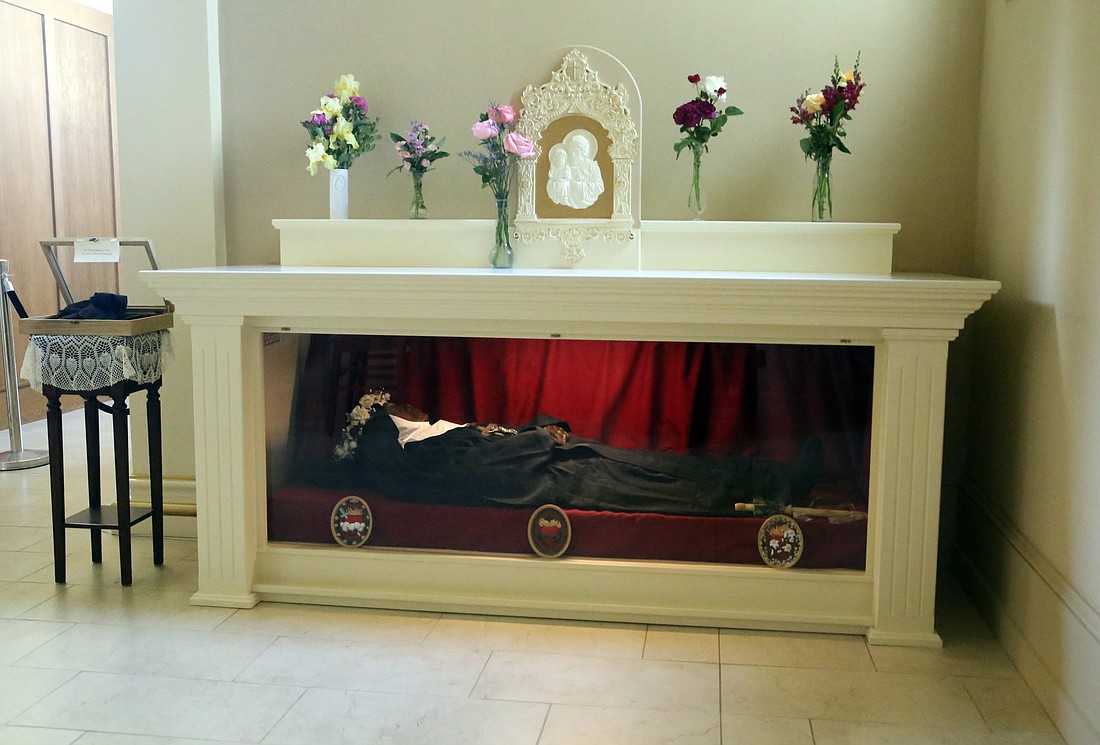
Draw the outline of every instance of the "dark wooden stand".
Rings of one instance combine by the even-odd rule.
[[[41,389],[47,400],[46,410],[50,470],[55,576],[56,583],[65,583],[65,528],[81,528],[91,530],[91,556],[94,563],[102,562],[102,530],[118,529],[122,586],[132,585],[131,526],[151,517],[154,565],[163,565],[163,493],[160,395],[161,380],[142,384],[127,379],[103,388],[87,391],[67,390],[44,384]],[[62,424],[60,399],[61,395],[78,395],[84,399],[89,507],[66,518]],[[147,391],[148,440],[150,471],[151,506],[147,509],[130,507],[128,440],[128,395],[140,390]],[[100,409],[112,414],[117,507],[102,506],[101,495],[100,442],[98,413]],[[110,406],[97,400],[101,395],[112,400]]]

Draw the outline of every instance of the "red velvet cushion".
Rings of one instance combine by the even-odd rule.
[[[527,540],[527,526],[532,510],[521,508],[438,505],[402,502],[371,492],[339,491],[292,484],[276,491],[268,501],[269,540],[336,545],[329,526],[332,509],[342,498],[354,492],[369,504],[373,519],[372,532],[366,546],[438,549],[534,555]],[[762,518],[689,517],[652,514],[566,510],[574,533],[566,556],[687,561],[738,564],[762,564],[755,542]],[[798,567],[863,569],[866,561],[866,520],[838,523],[817,519],[800,521],[806,544]]]

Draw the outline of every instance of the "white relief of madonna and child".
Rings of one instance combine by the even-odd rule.
[[[595,136],[587,130],[577,128],[565,136],[562,141],[550,148],[549,157],[550,165],[546,189],[549,197],[554,203],[575,209],[584,209],[595,203],[604,190],[604,182],[600,167],[595,158],[598,146]]]

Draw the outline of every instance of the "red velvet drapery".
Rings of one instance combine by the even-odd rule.
[[[621,447],[682,452],[697,448],[723,448],[747,435],[742,398],[749,353],[747,348],[683,343],[645,343],[621,341],[502,339],[421,339],[406,340],[405,394],[411,403],[423,402],[434,415],[457,421],[526,423],[542,412],[568,421],[576,435]],[[463,369],[467,375],[448,374]]]
[[[627,448],[749,456],[779,460],[791,458],[809,436],[822,439],[826,472],[866,490],[874,351],[871,347],[538,339],[506,339],[313,335],[297,389],[291,433],[291,451],[300,464],[327,458],[349,411],[362,393],[371,388],[389,389],[395,401],[411,402],[435,418],[522,425],[541,412],[566,420],[576,435]]]

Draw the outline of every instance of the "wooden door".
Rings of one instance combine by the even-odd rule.
[[[54,314],[60,307],[55,284],[37,240],[55,236],[116,236],[118,219],[113,88],[111,17],[68,0],[0,0],[0,258],[8,259],[12,281],[28,312],[34,315]],[[84,299],[96,291],[118,292],[117,266],[112,264],[72,264],[71,255],[62,249],[62,265],[75,298]],[[23,421],[41,418],[41,396],[22,390]],[[16,333],[16,365],[20,367],[27,339]],[[0,427],[7,427],[7,408],[0,404]],[[0,450],[8,449],[6,442],[0,442]],[[0,389],[6,383],[0,373]]]

